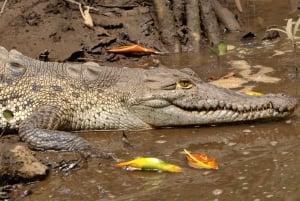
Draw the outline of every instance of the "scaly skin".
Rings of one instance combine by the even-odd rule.
[[[285,117],[292,113],[297,103],[296,99],[281,95],[267,95],[259,97],[250,96],[214,86],[203,82],[189,69],[178,70],[163,68],[140,69],[104,67],[94,63],[72,64],[38,61],[25,56],[15,50],[8,51],[0,46],[0,111],[13,112],[13,118],[0,117],[0,124],[2,128],[18,129],[21,139],[35,149],[42,150],[77,150],[89,148],[88,142],[76,135],[65,131],[80,130],[137,130],[171,126],[195,125],[228,122],[245,121],[258,119],[279,118]]]

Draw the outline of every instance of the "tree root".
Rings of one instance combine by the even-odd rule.
[[[0,17],[4,11],[5,5],[6,7],[7,0],[5,0],[1,8],[0,13]]]
[[[206,30],[208,39],[209,39],[211,45],[218,45],[220,41],[220,31],[215,12],[213,12],[213,9],[211,0],[201,0],[201,11],[203,22],[203,24]]]
[[[187,23],[187,27],[190,33],[191,39],[191,44],[194,51],[199,51],[200,47],[201,31],[201,27],[200,29],[201,24],[200,22],[200,18],[199,1],[197,0],[187,0],[186,3],[186,10],[190,12],[188,12],[186,13]]]
[[[239,12],[243,12],[243,10],[242,6],[240,2],[240,0],[235,0],[235,3],[237,8]]]
[[[229,30],[234,31],[239,31],[241,28],[234,15],[230,10],[224,7],[216,0],[212,0],[212,4],[218,18]]]
[[[160,31],[162,42],[169,46],[172,52],[178,52],[182,49],[190,51],[198,51],[200,46],[201,39],[201,34],[207,36],[210,45],[218,45],[221,39],[219,21],[227,28],[232,31],[238,31],[241,29],[240,25],[232,12],[227,8],[221,5],[218,0],[175,0],[171,1],[153,0],[154,6],[156,11],[156,15]],[[239,0],[235,0],[236,8],[242,13],[242,8]],[[187,38],[187,43],[186,40],[181,40],[181,38]],[[184,48],[183,46],[189,46]],[[182,36],[184,33],[185,37]]]
[[[171,11],[167,6],[165,2],[166,1],[158,0],[153,0],[156,12],[157,12],[157,17],[159,24],[159,25],[161,32],[161,37],[163,42],[168,45],[172,47],[172,51],[176,52],[180,52],[180,44],[178,38],[176,37],[176,33],[174,17]]]

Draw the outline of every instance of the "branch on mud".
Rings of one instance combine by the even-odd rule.
[[[192,49],[197,52],[199,51],[200,47],[201,32],[200,25],[201,24],[200,20],[199,1],[197,0],[187,0],[186,3],[186,9],[188,12],[186,13],[187,17],[187,26],[190,32]]]
[[[163,42],[168,45],[173,46],[172,51],[176,52],[180,52],[181,51],[181,47],[178,38],[174,35],[176,35],[175,23],[174,19],[173,14],[166,4],[165,1],[159,0],[153,0],[156,12],[157,12],[157,16],[161,33],[161,37]]]
[[[4,11],[4,9],[8,0],[5,0],[0,11],[0,17]]]
[[[65,1],[75,4],[77,4],[79,7],[80,12],[84,21],[84,23],[87,27],[92,28],[94,27],[93,19],[92,18],[89,12],[89,11],[93,9],[94,10],[99,10],[93,7],[87,6],[83,6],[87,9],[83,11],[82,6],[82,4],[73,0],[65,0]]]
[[[215,12],[213,12],[211,0],[201,0],[200,3],[200,7],[202,16],[203,24],[207,32],[207,36],[209,40],[212,45],[216,45],[219,44],[220,40],[220,34],[219,27],[216,16]]]

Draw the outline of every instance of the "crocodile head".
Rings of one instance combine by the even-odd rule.
[[[260,119],[282,118],[291,114],[297,105],[297,100],[282,94],[269,94],[257,97],[244,94],[227,89],[218,87],[204,82],[199,78],[195,74],[192,70],[187,69],[179,70],[163,68],[155,68],[143,71],[142,84],[140,84],[143,88],[133,92],[130,100],[129,100],[132,112],[144,122],[154,127],[194,125],[220,123],[255,120]]]

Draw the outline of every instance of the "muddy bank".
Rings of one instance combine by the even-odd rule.
[[[200,18],[210,20],[216,20],[216,16],[204,16],[196,15],[189,16],[188,13],[193,13],[195,8],[203,9],[202,13],[209,15],[208,11],[213,9],[211,3],[202,2],[201,7],[199,1],[185,5],[183,1],[176,1],[167,8],[165,4],[161,5],[160,1],[116,1],[112,1],[108,0],[99,2],[93,1],[82,1],[82,5],[93,6],[91,7],[81,6],[83,14],[81,14],[79,6],[71,1],[55,0],[50,2],[45,0],[41,1],[36,0],[24,1],[15,0],[7,2],[1,16],[0,27],[0,35],[1,45],[8,49],[14,48],[31,57],[45,59],[45,54],[49,60],[62,61],[95,61],[102,64],[109,65],[128,65],[133,66],[132,61],[139,61],[137,66],[144,66],[151,65],[153,58],[145,57],[127,57],[123,55],[108,54],[106,50],[112,47],[137,44],[162,52],[197,51],[201,44],[204,45],[210,43],[207,41],[220,41],[219,31],[221,30],[218,24],[213,25],[208,21],[203,22],[207,27],[200,34]],[[236,11],[233,2],[224,4]],[[84,19],[84,15],[89,17],[91,25],[88,25]],[[169,20],[164,16],[169,12]],[[165,8],[162,12],[159,10]],[[213,37],[217,39],[209,39]],[[192,11],[187,12],[187,9]]]

